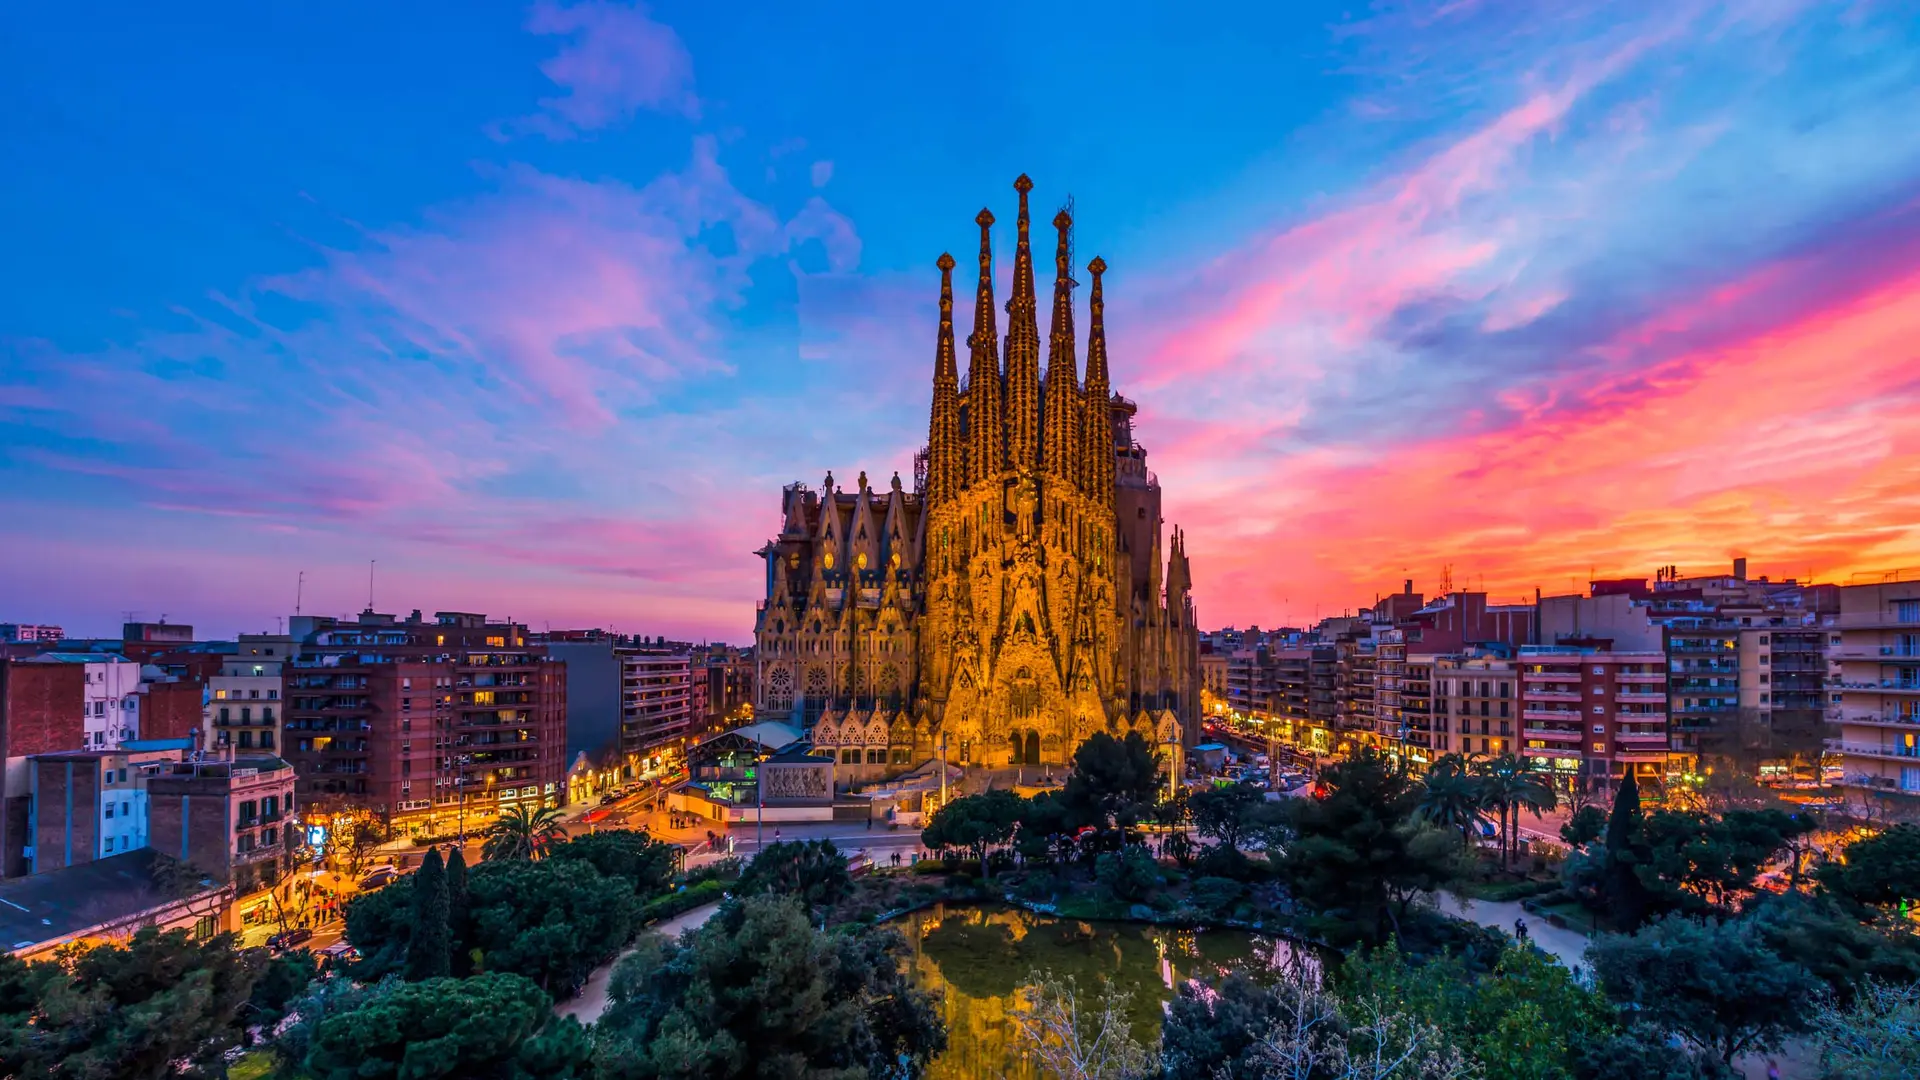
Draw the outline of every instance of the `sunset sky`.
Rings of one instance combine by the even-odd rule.
[[[110,634],[128,609],[228,636],[292,613],[300,571],[307,613],[348,613],[366,605],[370,559],[379,610],[477,610],[530,622],[747,642],[762,580],[753,549],[778,529],[781,483],[909,472],[926,435],[940,252],[967,253],[983,203],[1011,225],[1016,174],[1031,173],[1044,215],[1074,197],[1079,261],[1103,255],[1115,386],[1142,406],[1136,429],[1188,541],[1203,626],[1301,623],[1440,576],[1511,599],[1671,565],[1707,573],[1748,555],[1753,572],[1831,580],[1920,563],[1920,18],[1913,3],[1467,0],[1401,5],[718,3],[9,5],[0,33],[0,617]]]

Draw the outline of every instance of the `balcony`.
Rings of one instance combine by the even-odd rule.
[[[1842,725],[1871,726],[1897,728],[1920,727],[1920,714],[1893,712],[1848,714],[1839,710],[1829,712],[1829,720]]]
[[[1539,739],[1545,741],[1578,742],[1583,738],[1582,732],[1577,729],[1568,730],[1540,729],[1528,727],[1522,730],[1522,739]]]
[[[1827,750],[1850,756],[1872,757],[1890,760],[1920,761],[1920,747],[1911,747],[1892,744],[1871,744],[1847,743],[1840,740],[1827,740]]]
[[[1614,699],[1617,703],[1628,704],[1665,704],[1668,696],[1664,693],[1653,693],[1622,690],[1616,693]]]
[[[1640,672],[1621,671],[1616,673],[1616,680],[1622,682],[1651,683],[1665,683],[1667,676],[1665,671]]]
[[[1578,689],[1564,690],[1552,690],[1528,688],[1524,692],[1524,700],[1530,701],[1567,702],[1578,703],[1583,699]]]
[[[1523,680],[1532,681],[1543,681],[1577,683],[1581,680],[1578,667],[1567,669],[1534,672],[1530,671],[1522,674]]]
[[[1633,732],[1622,730],[1617,730],[1614,737],[1617,741],[1637,746],[1652,745],[1664,745],[1669,736],[1663,731],[1657,732]]]
[[[1900,778],[1863,774],[1846,775],[1838,782],[1840,786],[1860,788],[1876,792],[1900,794],[1920,797],[1920,782],[1909,781],[1903,786]]]

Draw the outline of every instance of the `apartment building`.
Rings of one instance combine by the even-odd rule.
[[[1920,816],[1920,579],[1842,587],[1834,629],[1839,639],[1830,654],[1837,676],[1835,717],[1840,731],[1829,747],[1839,755],[1842,775],[1839,782],[1850,803],[1902,817]]]
[[[693,718],[690,657],[683,651],[638,648],[616,650],[621,678],[621,721],[620,734],[622,751],[640,773],[664,768],[683,761]]]
[[[0,623],[0,643],[53,643],[64,639],[65,635],[63,630],[59,625],[46,624]]]
[[[82,730],[82,743],[70,749],[107,749],[138,736],[141,675],[141,666],[119,654],[57,651],[38,654],[20,661],[27,664],[70,665],[80,671],[81,693],[77,702]]]
[[[32,755],[28,765],[30,802],[29,840],[23,852],[29,873],[39,874],[148,847],[148,777],[153,766],[178,758],[191,747],[191,739],[169,740],[127,740],[114,750],[80,750]]]
[[[529,641],[525,625],[491,622],[477,613],[440,612],[428,621],[416,611],[406,619],[368,611],[351,621],[309,617],[293,619],[294,657],[283,668],[281,754],[295,767],[302,804],[320,810],[344,804],[368,808],[403,832],[428,833],[481,821],[516,804],[559,805],[566,801],[566,665]]]
[[[1494,756],[1514,751],[1519,709],[1519,667],[1510,655],[1484,650],[1433,657],[1431,679],[1432,702],[1427,747],[1435,758],[1453,753],[1469,756]]]
[[[173,760],[147,765],[148,847],[197,867],[218,882],[231,882],[240,898],[275,885],[292,870],[301,845],[298,823],[295,769],[274,756],[231,756],[189,753],[174,755]]]
[[[1616,652],[1607,640],[1565,641],[1559,644],[1522,647],[1517,660],[1521,669],[1522,752],[1566,784],[1581,783],[1591,789],[1608,790],[1631,770],[1638,781],[1651,785],[1665,783],[1668,754],[1668,657],[1660,652]]]
[[[284,666],[292,656],[294,639],[287,635],[241,634],[234,654],[222,657],[218,673],[210,677],[203,723],[207,746],[217,749],[230,747],[237,752],[258,751],[277,752],[281,745],[281,727],[286,715],[281,697]]]

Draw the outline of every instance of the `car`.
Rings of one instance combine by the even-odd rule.
[[[875,866],[873,859],[865,854],[860,854],[849,860],[847,868],[850,877],[858,878],[872,871]]]
[[[293,927],[274,934],[267,939],[267,947],[274,952],[283,951],[311,940],[315,934],[312,929],[304,927]]]
[[[324,960],[335,963],[361,960],[361,954],[355,947],[343,940],[327,946],[319,951],[318,955]]]
[[[375,890],[389,884],[400,875],[396,868],[390,866],[377,869],[369,873],[357,883],[358,890],[363,892]]]

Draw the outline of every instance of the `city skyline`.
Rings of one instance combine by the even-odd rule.
[[[744,642],[763,581],[752,551],[778,530],[765,494],[781,483],[910,468],[924,437],[940,251],[967,258],[966,207],[1008,204],[1010,177],[1029,171],[1049,199],[1071,191],[1087,258],[1105,257],[1115,384],[1137,393],[1169,520],[1185,526],[1203,625],[1305,623],[1400,585],[1482,587],[1501,598],[1576,590],[1595,577],[1714,572],[1742,554],[1758,574],[1845,582],[1856,571],[1919,564],[1920,146],[1894,135],[1920,107],[1913,27],[1884,5],[1678,3],[1653,10],[1454,2],[1351,17],[1334,5],[1179,21],[1123,4],[1095,24],[1055,7],[973,16],[759,9],[760,35],[693,5],[557,5],[303,15],[238,10],[199,26],[130,6],[106,21],[58,11],[9,15],[27,31],[0,45],[10,140],[36,167],[0,176],[0,222],[13,240],[0,291],[0,616],[108,635],[128,608],[225,634],[265,629],[294,608],[333,614],[374,607],[482,611],[505,619]],[[1012,238],[995,237],[1003,297]]]

